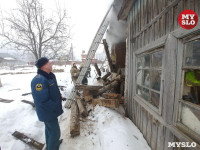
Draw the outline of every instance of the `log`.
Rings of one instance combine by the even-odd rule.
[[[120,99],[121,95],[120,94],[112,93],[105,93],[101,95],[103,96],[102,97],[106,99]]]
[[[92,100],[93,99],[93,95],[86,95],[85,97],[84,95],[84,100],[87,102]]]
[[[17,138],[24,142],[25,143],[29,145],[34,147],[39,150],[42,150],[44,146],[45,145],[41,143],[36,141],[36,140],[33,139],[25,135],[24,134],[17,131],[15,131],[12,135]]]
[[[23,94],[21,95],[23,96],[25,96],[31,94],[33,93],[25,93]]]
[[[109,52],[108,46],[106,40],[107,39],[103,39],[103,43],[105,51],[109,65],[111,72],[114,72],[112,60]]]
[[[92,90],[90,91],[94,90],[98,90],[104,86],[100,86],[88,85],[76,85],[75,88],[77,90],[81,90],[79,91],[86,90]]]
[[[119,84],[117,80],[109,84],[98,90],[96,94],[94,95],[97,96],[103,94],[104,92],[113,88],[117,86],[119,85],[117,84]]]
[[[98,104],[98,105],[111,108],[118,108],[119,106],[119,99],[93,99],[92,103],[93,105],[93,109],[94,111],[94,106]]]
[[[99,68],[98,67],[97,63],[94,63],[94,66],[96,70],[98,75],[101,76],[101,72]]]
[[[86,117],[88,116],[88,113],[82,102],[80,97],[78,96],[76,96],[76,100],[78,105],[79,111],[81,115],[81,116]]]
[[[79,113],[77,103],[74,101],[71,106],[71,110],[70,123],[70,133],[71,137],[76,137],[74,136],[80,135],[80,128],[79,117]]]
[[[33,102],[26,100],[21,100],[21,102],[28,104],[29,104],[34,108],[35,108],[35,104]]]
[[[6,103],[10,103],[11,102],[15,100],[12,100],[4,99],[0,98],[0,102]]]
[[[112,74],[109,72],[100,79],[103,80],[105,83],[106,81],[106,79]]]

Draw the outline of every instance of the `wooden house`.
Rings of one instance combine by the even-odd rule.
[[[125,96],[128,116],[135,124],[139,128],[147,142],[153,150],[159,150],[178,149],[177,145],[168,142],[182,142],[182,144],[187,144],[187,148],[182,145],[181,149],[200,149],[200,90],[199,85],[188,86],[186,82],[186,76],[188,72],[195,72],[200,70],[200,20],[195,28],[188,30],[181,28],[178,23],[178,15],[184,10],[189,9],[195,11],[198,16],[200,16],[200,0],[124,0],[120,11],[118,14],[118,20],[126,20],[127,24],[126,63],[126,73]]]

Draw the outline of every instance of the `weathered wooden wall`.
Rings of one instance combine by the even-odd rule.
[[[186,139],[181,137],[183,136],[176,131],[171,127],[167,127],[173,124],[173,117],[175,113],[177,105],[174,98],[176,85],[175,86],[176,56],[177,38],[174,37],[172,33],[177,34],[180,38],[182,33],[179,33],[178,16],[180,12],[186,9],[194,10],[200,17],[200,0],[136,0],[128,16],[127,21],[128,25],[127,30],[127,38],[126,71],[126,79],[125,96],[127,100],[127,108],[129,117],[137,126],[143,134],[148,143],[153,150],[164,150],[168,149],[168,142],[173,141],[183,141]],[[155,46],[164,48],[164,61],[165,63],[163,67],[164,71],[162,84],[164,84],[162,91],[164,93],[162,96],[162,110],[158,112],[153,111],[144,103],[137,97],[135,93],[136,89],[136,79],[135,75],[136,69],[136,55],[151,49],[155,49],[157,47]]]

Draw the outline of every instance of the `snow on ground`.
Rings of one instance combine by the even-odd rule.
[[[60,125],[61,131],[61,138],[64,140],[60,147],[60,150],[132,150],[151,150],[141,133],[135,125],[129,119],[124,117],[124,113],[122,107],[116,110],[99,106],[94,107],[96,108],[92,112],[92,108],[89,104],[87,110],[90,110],[89,116],[86,118],[80,118],[80,136],[75,137],[71,139],[69,132],[70,114],[70,110],[63,108],[64,112],[59,118]],[[44,124],[39,121],[34,110],[31,105],[27,104],[21,102],[21,100],[26,100],[33,101],[31,94],[24,96],[22,94],[31,92],[30,85],[32,78],[36,75],[36,71],[37,71],[35,67],[27,67],[25,68],[19,68],[15,70],[10,70],[7,68],[0,68],[0,76],[3,87],[0,87],[0,98],[9,99],[14,101],[10,103],[0,103],[0,146],[1,150],[34,150],[34,148],[29,146],[13,137],[12,133],[17,130],[42,143],[45,143]],[[70,93],[73,86],[71,81],[70,70],[70,66],[53,66],[57,69],[64,69],[64,72],[56,73],[57,80],[59,85],[65,86],[61,92],[63,97],[67,97]],[[88,78],[90,84],[94,84],[95,80],[94,79],[95,75],[94,71],[94,67],[90,67],[92,68],[91,74],[93,78]]]

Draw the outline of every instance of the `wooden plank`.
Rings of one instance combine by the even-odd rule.
[[[169,13],[168,11],[165,15],[165,29],[166,29],[165,33],[168,34],[169,32]]]
[[[23,133],[16,131],[12,134],[12,135],[17,138],[24,142],[25,143],[29,145],[34,147],[35,148],[39,150],[42,150],[44,146],[45,145],[27,136]]]
[[[142,108],[139,104],[139,128],[142,133],[142,120],[143,122],[142,117]]]
[[[163,65],[164,71],[163,69],[164,75],[164,82],[163,91],[164,89],[163,98],[163,117],[165,121],[169,124],[171,124],[173,121],[173,107],[172,107],[174,103],[175,82],[176,68],[176,54],[177,44],[177,40],[173,35],[169,34],[167,41],[166,40],[165,51],[163,56],[164,62],[164,67]]]
[[[175,91],[175,97],[174,106],[174,110],[178,110],[178,100],[182,97],[181,94],[182,93],[181,90],[182,84],[181,86],[182,81],[181,76],[182,78],[182,71],[183,55],[183,44],[181,39],[179,39],[177,45],[178,45],[178,49],[176,50],[177,58],[176,74],[176,85],[180,85],[178,86],[176,86]],[[178,116],[178,111],[174,111],[173,117],[173,121],[176,122],[177,122]]]
[[[174,30],[173,26],[174,28],[174,24],[173,20],[174,22],[173,17],[174,17],[173,10],[173,6],[169,11],[169,30],[170,32]]]
[[[15,100],[11,100],[0,98],[0,102],[5,103],[10,103]]]
[[[75,88],[77,90],[82,90],[95,91],[101,89],[103,86],[89,85],[76,85]]]
[[[163,150],[164,148],[165,134],[165,129],[163,125],[158,122],[158,126],[157,137],[157,142],[156,149],[159,150]]]
[[[121,98],[120,94],[112,93],[105,93],[101,95],[103,96],[102,97],[106,99],[120,99]]]
[[[70,121],[70,133],[71,137],[76,137],[74,136],[80,135],[80,128],[79,117],[79,113],[77,103],[74,101],[71,106],[71,110]]]
[[[80,115],[84,117],[87,117],[88,115],[88,113],[85,107],[82,102],[81,98],[78,96],[76,96],[76,101],[78,105]]]
[[[167,127],[166,129],[165,140],[164,146],[164,150],[173,150],[173,147],[168,147],[168,142],[174,142],[174,136]]]
[[[146,139],[148,144],[151,145],[151,141],[152,127],[152,119],[151,121],[152,117],[148,112],[147,117],[147,121],[148,119],[147,126],[147,138]]]
[[[101,76],[101,72],[97,64],[98,63],[94,63],[94,66],[97,72],[98,76]]]
[[[114,71],[112,60],[109,52],[108,45],[105,38],[104,40],[103,38],[103,43],[105,52],[107,57],[108,62],[111,72],[115,72]]]
[[[94,109],[94,106],[98,104],[98,105],[111,108],[118,108],[119,106],[119,99],[102,99],[96,98],[92,100],[93,107]]]
[[[144,24],[144,0],[140,0],[141,4],[140,2],[140,12],[139,10],[140,16],[140,29],[139,32],[142,28],[143,30]]]
[[[156,149],[157,141],[157,120],[154,118],[152,118],[152,126],[151,124],[152,128],[151,139],[151,148],[154,150]]]
[[[147,136],[147,113],[145,109],[143,109],[143,129],[142,129],[145,140]]]
[[[104,92],[113,88],[117,86],[118,86],[119,82],[117,81],[115,81],[111,83],[98,90],[96,94],[94,95],[97,96],[103,94]]]
[[[200,13],[199,10],[200,9],[199,6],[200,8],[199,3],[200,3],[199,0],[194,0],[194,11],[197,13],[198,17]]]
[[[164,46],[165,43],[167,38],[167,35],[163,36],[163,37],[158,39],[155,41],[150,43],[144,47],[140,49],[139,49],[135,52],[136,54],[137,55],[141,53],[143,53],[147,51],[151,50]]]
[[[26,100],[21,100],[21,102],[29,104],[34,108],[35,108],[35,104],[33,102]]]
[[[106,79],[112,74],[109,72],[100,79],[103,80],[105,83]]]
[[[194,11],[195,11],[194,6],[194,0],[190,0],[190,9]]]

